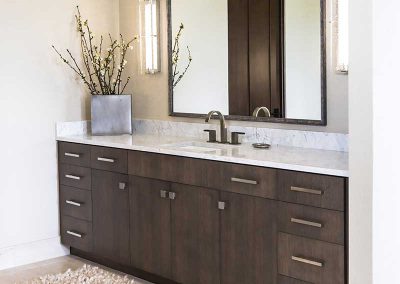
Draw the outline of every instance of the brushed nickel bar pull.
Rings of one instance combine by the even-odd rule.
[[[66,233],[70,235],[75,237],[82,238],[82,235],[78,233],[71,231],[66,231]]]
[[[311,265],[319,267],[322,267],[323,265],[323,263],[321,262],[311,260],[296,256],[292,256],[291,258],[294,262],[295,261]]]
[[[66,176],[65,174],[65,177],[71,179],[76,180],[80,180],[81,178],[81,177],[73,175],[71,175],[67,174]]]
[[[259,183],[257,181],[244,179],[233,177],[231,177],[231,181],[234,182],[247,184],[256,185]]]
[[[313,227],[322,228],[322,224],[320,223],[304,220],[303,219],[291,218],[291,222],[293,223],[309,226]]]
[[[81,207],[82,204],[80,203],[69,200],[66,200],[66,203],[70,205],[76,206],[77,207]]]
[[[298,192],[311,194],[318,195],[322,195],[323,193],[323,191],[321,190],[308,189],[306,188],[296,187],[292,186],[290,190],[293,191]]]
[[[113,159],[101,157],[98,157],[97,160],[99,161],[111,163],[113,163],[116,161]]]
[[[76,158],[80,158],[80,155],[78,154],[65,152],[65,156],[70,157]]]

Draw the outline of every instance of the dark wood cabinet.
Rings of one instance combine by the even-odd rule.
[[[63,244],[71,246],[72,253],[156,283],[206,284],[306,284],[347,283],[346,261],[347,239],[345,227],[347,218],[346,199],[347,182],[345,178],[197,159],[68,143],[59,143],[59,154],[64,155],[59,162],[61,238]]]
[[[179,283],[192,284],[220,284],[220,271],[219,267],[220,261],[219,255],[220,251],[219,218],[219,213],[218,206],[219,196],[218,191],[209,189],[177,184],[171,184],[171,213],[172,259],[171,263],[172,267],[172,279]]]
[[[128,176],[121,174],[98,170],[92,170],[92,188],[93,210],[93,252],[98,255],[118,263],[125,264],[130,264],[129,225],[129,191]]]
[[[221,193],[221,199],[225,203],[225,207],[221,212],[221,283],[226,284],[236,283],[253,284],[276,283],[276,254],[277,250],[276,241],[276,204],[270,200],[242,195],[229,193]]]
[[[169,183],[152,179],[130,176],[130,184],[131,230],[130,234],[131,244],[131,264],[136,268],[167,278],[171,278],[171,250],[170,199],[168,198],[168,192],[170,187]]]

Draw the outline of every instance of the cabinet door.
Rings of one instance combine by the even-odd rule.
[[[172,184],[171,187],[171,213],[172,259],[172,279],[178,283],[193,284],[220,284],[219,270],[220,264],[219,259],[219,220],[218,199],[219,195],[217,191],[208,189],[177,184]]]
[[[277,247],[277,237],[275,216],[276,210],[275,202],[270,200],[242,195],[221,192],[221,199],[225,204],[225,209],[221,211],[221,284],[239,283],[244,284],[271,284],[276,283],[277,273],[276,255]]]
[[[130,196],[131,218],[131,230],[130,234],[131,242],[131,263],[135,268],[167,278],[171,278],[171,259],[170,200],[168,197],[169,183],[156,180],[132,176],[130,176]]]
[[[92,170],[92,188],[93,210],[94,254],[122,264],[129,264],[129,203],[128,176],[121,174],[97,170]]]

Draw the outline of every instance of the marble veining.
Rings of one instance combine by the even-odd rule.
[[[230,132],[234,131],[243,132],[247,134],[242,138],[242,142],[247,143],[263,142],[275,145],[313,149],[348,152],[348,134],[304,131],[266,128],[248,127],[229,125],[228,130]],[[142,134],[146,135],[151,134],[161,136],[168,136],[187,137],[206,140],[208,134],[203,131],[205,129],[215,129],[219,133],[219,125],[215,122],[208,124],[180,122],[163,121],[157,120],[133,120],[133,129],[135,134]],[[57,124],[57,136],[84,135],[90,133],[90,121],[81,121],[79,122],[63,122]]]
[[[348,154],[344,152],[302,148],[278,145],[274,145],[268,150],[254,149],[249,142],[236,146],[220,146],[220,150],[214,151],[196,151],[190,150],[190,147],[182,147],[182,145],[205,145],[204,139],[174,136],[151,134],[141,134],[137,133],[133,135],[109,136],[93,136],[89,134],[83,134],[68,136],[58,135],[56,140],[67,142],[77,143],[133,150],[195,158],[226,162],[265,167],[329,175],[347,177],[348,175]],[[213,144],[208,144],[212,147]]]

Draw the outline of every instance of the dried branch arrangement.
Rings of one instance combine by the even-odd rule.
[[[83,63],[83,68],[79,67],[78,62],[69,49],[66,48],[67,56],[62,55],[53,45],[52,47],[59,56],[63,62],[67,64],[82,80],[89,90],[92,95],[121,95],[132,77],[128,77],[124,83],[122,83],[122,75],[127,64],[126,55],[128,50],[133,50],[133,44],[137,37],[125,43],[123,36],[121,34],[119,40],[114,40],[109,33],[110,44],[108,48],[104,47],[103,36],[101,36],[99,44],[95,44],[95,36],[91,29],[87,20],[82,21],[81,13],[77,5],[77,14],[75,15],[77,27],[77,30],[80,35],[82,59]]]
[[[178,70],[179,66],[178,65],[180,58],[180,46],[179,42],[183,31],[185,26],[181,23],[179,30],[175,38],[174,46],[172,52],[172,67],[173,71],[172,78],[172,85],[174,89],[177,85],[182,79],[187,72],[191,64],[192,60],[191,52],[189,48],[189,46],[187,46],[188,58],[188,62],[186,66],[183,70],[182,72]]]

